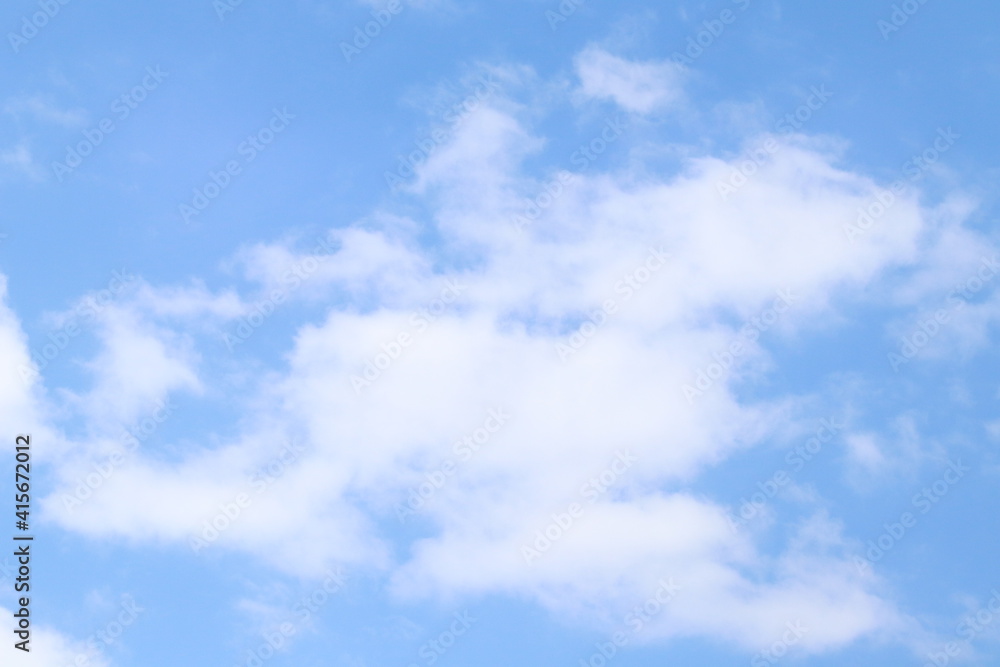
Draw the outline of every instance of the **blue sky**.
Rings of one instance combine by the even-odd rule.
[[[43,667],[503,665],[992,665],[1000,656],[1000,580],[995,576],[1000,427],[996,342],[1000,312],[995,105],[1000,79],[995,3],[845,2],[817,6],[764,0],[673,2],[382,0],[115,4],[99,1],[19,0],[0,9],[0,197],[0,421],[6,441],[32,433],[32,654],[4,645],[5,663]],[[0,613],[13,628],[13,557],[0,558]],[[0,462],[6,481],[14,477],[13,453]]]

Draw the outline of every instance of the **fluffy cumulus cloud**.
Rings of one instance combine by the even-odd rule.
[[[666,108],[681,100],[685,70],[681,65],[671,62],[637,62],[618,57],[601,48],[593,46],[580,53],[575,60],[576,72],[580,80],[580,93],[586,97],[610,99],[629,112],[645,113]]]
[[[695,487],[703,472],[787,427],[801,413],[799,396],[740,401],[736,387],[764,376],[772,363],[762,339],[744,336],[746,323],[766,319],[771,337],[794,337],[849,302],[866,300],[869,284],[919,260],[933,237],[943,233],[914,196],[903,196],[860,237],[844,232],[883,185],[843,167],[838,144],[796,135],[774,140],[778,148],[738,192],[721,198],[717,184],[729,180],[739,160],[693,154],[679,170],[653,178],[630,167],[560,172],[543,205],[537,197],[552,179],[532,177],[523,164],[543,143],[530,110],[500,98],[475,110],[422,166],[404,195],[422,204],[428,215],[410,220],[388,206],[354,226],[332,230],[323,239],[261,243],[235,251],[233,260],[263,295],[307,294],[324,308],[284,342],[282,363],[238,384],[205,359],[220,348],[218,334],[247,313],[257,294],[143,285],[99,316],[93,387],[69,400],[92,424],[90,441],[74,443],[77,450],[105,456],[123,421],[140,419],[148,407],[177,393],[233,403],[240,416],[222,432],[210,432],[169,462],[141,448],[82,502],[66,502],[93,461],[77,455],[64,462],[61,486],[44,501],[46,516],[69,530],[244,551],[296,574],[319,577],[334,562],[372,568],[401,599],[491,593],[523,595],[586,623],[619,618],[654,595],[664,578],[677,583],[676,597],[649,623],[658,637],[705,636],[756,648],[781,638],[791,622],[806,628],[797,646],[817,652],[867,636],[905,633],[910,623],[879,590],[879,582],[852,565],[852,548],[836,520],[820,512],[801,521],[777,550],[752,532],[733,530],[725,507]],[[683,74],[674,64],[635,62],[589,47],[575,61],[583,96],[611,100],[631,115],[652,113],[678,101]],[[850,454],[865,467],[880,465],[879,442],[860,432],[849,440]],[[7,311],[1,311],[0,343],[24,357],[24,346]],[[5,388],[0,411],[20,411],[31,404],[22,387]],[[730,354],[729,371],[699,383],[699,370]],[[420,243],[427,228],[438,233],[440,246]]]
[[[7,380],[0,385],[0,424],[18,424],[21,433],[36,433],[41,441],[51,441],[57,438],[47,419],[48,415],[44,406],[40,377],[33,362],[28,342],[20,321],[8,304],[8,282],[5,276],[0,275],[0,371]],[[42,455],[53,454],[52,450],[43,446]]]
[[[12,379],[22,377],[22,382],[13,381],[5,382],[0,389],[0,417],[7,423],[13,423],[14,418],[31,412],[34,408],[29,383],[32,376],[31,372],[25,373],[22,369],[29,367],[30,363],[26,337],[21,329],[20,323],[7,304],[8,292],[7,279],[0,276],[0,350],[0,361],[3,365],[4,377]]]
[[[18,664],[27,667],[65,667],[69,665],[85,664],[94,667],[107,667],[109,663],[105,656],[86,641],[71,639],[48,627],[33,625],[31,629],[30,649],[27,653],[15,648],[12,641],[6,641],[0,651],[0,655],[4,655],[4,664]],[[7,619],[14,618],[14,611],[0,607],[0,615]]]

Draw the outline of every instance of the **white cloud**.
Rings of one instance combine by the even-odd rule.
[[[10,170],[20,174],[32,180],[38,181],[44,179],[44,169],[38,162],[34,156],[27,142],[23,140],[16,146],[6,150],[0,151],[0,162]]]
[[[7,304],[8,296],[8,279],[0,274],[0,377],[4,378],[0,385],[0,423],[11,437],[24,434],[31,435],[34,454],[42,461],[57,455],[62,441],[48,422],[51,417],[46,411],[42,401],[42,388],[38,376],[33,372],[27,337],[21,327],[21,323]]]
[[[136,306],[144,309],[158,318],[189,318],[198,319],[217,318],[223,320],[233,319],[246,312],[248,307],[233,289],[215,295],[202,284],[197,282],[188,287],[157,289],[144,282],[140,282],[135,299]]]
[[[880,468],[884,465],[885,459],[875,434],[869,433],[850,434],[846,439],[849,454],[853,461],[869,471]]]
[[[0,372],[5,380],[0,385],[0,423],[15,424],[20,419],[35,412],[35,407],[32,392],[33,381],[29,373],[23,372],[30,362],[26,338],[15,315],[7,305],[8,283],[5,276],[0,276]]]
[[[198,355],[192,348],[189,339],[184,335],[153,324],[132,310],[112,304],[100,313],[97,323],[97,332],[102,348],[97,357],[86,365],[94,377],[94,385],[91,391],[76,398],[82,410],[95,422],[132,423],[171,393],[179,390],[198,391],[202,388],[196,369]]]
[[[398,295],[411,295],[418,284],[432,275],[428,259],[420,254],[412,237],[417,228],[411,221],[393,216],[380,216],[365,228],[356,227],[334,230],[316,239],[267,244],[259,243],[242,249],[237,256],[237,261],[248,279],[260,284],[264,296],[279,294],[284,298],[328,296],[330,286],[334,285],[356,299],[376,294],[383,300],[392,300]],[[389,230],[397,230],[397,234],[385,234]]]
[[[89,667],[107,667],[111,664],[104,656],[90,649],[84,641],[73,640],[44,625],[39,626],[33,621],[31,629],[30,651],[26,653],[13,647],[14,640],[10,638],[4,642],[0,652],[4,656],[3,665],[23,665],[27,667],[63,667],[81,664],[80,659],[85,658]],[[6,619],[13,619],[13,611],[0,607],[0,616]]]
[[[69,128],[80,128],[86,123],[86,113],[80,109],[64,110],[38,96],[24,95],[8,99],[4,105],[4,111],[16,118],[20,118],[25,115],[29,115],[45,122]]]
[[[610,99],[627,111],[645,114],[675,105],[682,98],[685,69],[679,64],[667,61],[630,61],[611,54],[601,48],[593,46],[586,49],[576,57],[575,63],[577,75],[581,82],[580,93],[588,98]]]
[[[813,652],[878,632],[901,632],[903,617],[875,592],[876,581],[856,573],[836,523],[814,517],[777,556],[760,553],[752,538],[731,532],[722,507],[685,489],[701,472],[785,426],[799,399],[741,405],[731,386],[761,369],[769,359],[765,347],[750,343],[738,364],[694,402],[687,401],[682,387],[783,291],[795,294],[795,304],[768,335],[780,338],[827,322],[835,300],[863,299],[866,286],[891,268],[916,261],[928,224],[916,197],[901,197],[878,224],[853,244],[842,229],[878,191],[878,184],[839,165],[840,155],[830,143],[788,138],[740,191],[723,201],[716,185],[729,178],[736,164],[711,156],[692,157],[679,174],[640,180],[628,172],[578,173],[540,217],[520,235],[509,221],[540,184],[522,173],[521,161],[543,144],[516,110],[484,104],[423,164],[409,193],[427,206],[443,245],[431,251],[416,243],[416,225],[379,211],[363,226],[332,232],[335,250],[311,272],[330,300],[326,316],[299,328],[282,363],[239,397],[247,416],[223,436],[204,433],[199,447],[169,465],[147,457],[121,470],[82,507],[65,509],[57,492],[44,503],[48,516],[68,529],[94,534],[185,541],[248,486],[248,475],[274,455],[274,442],[303,441],[307,450],[222,533],[217,546],[243,550],[288,571],[318,576],[334,560],[384,569],[400,596],[493,592],[525,595],[565,614],[613,617],[650,595],[660,577],[674,576],[687,590],[655,625],[660,636],[703,635],[752,647],[779,635],[785,623],[801,619],[811,627],[800,646]],[[97,376],[90,405],[113,404],[119,420],[154,398],[207,385],[188,323],[149,322],[140,308],[112,307],[102,321],[102,351],[91,365]],[[666,66],[631,64],[590,49],[579,60],[585,89],[635,111],[650,110],[675,98]],[[417,518],[424,537],[395,551],[377,522],[396,521],[395,506],[446,460],[460,457],[452,444],[475,430],[496,407],[511,417],[437,492]],[[243,249],[236,257],[250,279],[272,288],[311,253],[287,240]],[[536,562],[525,564],[521,548],[574,501],[584,505],[584,515]],[[200,291],[175,302],[186,317],[231,315],[240,299]],[[639,461],[591,504],[581,487],[625,449]],[[616,306],[580,349],[563,360],[556,347],[609,299]],[[448,279],[462,286],[458,300],[430,311]],[[350,378],[363,372],[372,361],[371,384],[358,392]],[[860,460],[872,460],[872,449],[857,441]]]

